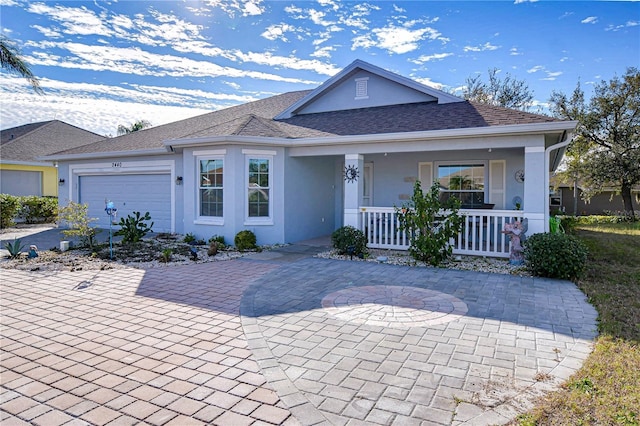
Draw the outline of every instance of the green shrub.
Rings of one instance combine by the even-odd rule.
[[[128,214],[127,218],[121,218],[118,224],[122,228],[113,234],[119,236],[123,236],[122,243],[138,243],[147,233],[151,232],[154,222],[148,225],[144,222],[152,219],[148,211],[144,216],[141,216],[140,212],[134,211],[134,216]]]
[[[341,255],[354,255],[359,257],[363,257],[368,253],[367,246],[367,239],[364,233],[352,226],[343,226],[333,232],[331,237],[333,246]]]
[[[19,202],[18,197],[13,196],[8,194],[0,194],[0,228],[4,228],[12,226],[15,224],[14,220],[17,216],[19,211],[20,206]]]
[[[252,250],[257,248],[256,242],[257,242],[255,234],[249,230],[244,230],[237,233],[234,239],[234,243],[236,247],[239,251]]]
[[[537,276],[564,279],[574,279],[579,278],[584,269],[587,258],[587,249],[582,242],[575,237],[565,234],[538,233],[529,237],[524,244],[524,254],[526,267],[533,275]]]
[[[190,244],[195,242],[196,241],[196,237],[195,234],[191,233],[187,233],[184,237],[183,240],[185,243]]]
[[[410,240],[409,252],[414,259],[436,266],[451,256],[453,248],[450,241],[457,236],[463,226],[463,218],[459,213],[461,202],[453,196],[445,201],[440,200],[440,186],[437,179],[427,192],[423,193],[420,181],[415,182],[413,195],[410,203],[406,204],[400,209],[396,208],[401,231],[408,233]]]
[[[223,248],[227,246],[224,236],[217,235],[213,235],[208,241],[209,245],[210,244],[214,242],[217,243],[218,248]]]
[[[58,199],[55,197],[23,196],[19,198],[20,208],[17,216],[23,219],[28,223],[47,222],[54,221],[57,215],[58,205]]]
[[[561,228],[564,229],[565,233],[572,234],[575,232],[576,226],[577,226],[579,222],[579,218],[575,216],[557,216],[557,219],[559,219]]]
[[[96,236],[99,231],[98,229],[91,227],[91,223],[98,220],[97,218],[88,218],[88,205],[77,203],[70,201],[67,206],[63,207],[58,210],[58,220],[66,223],[69,228],[62,231],[62,232],[67,238],[72,237],[79,237],[81,241],[81,244],[93,249],[96,243]]]

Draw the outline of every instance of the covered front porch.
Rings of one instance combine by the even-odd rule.
[[[509,210],[462,209],[458,212],[464,219],[462,228],[457,238],[452,241],[453,253],[457,255],[470,255],[496,257],[509,257],[510,249],[510,240],[502,231],[505,224],[518,220],[522,220],[525,212]],[[404,250],[408,250],[410,245],[409,234],[400,229],[397,209],[392,207],[360,207],[359,229],[366,235],[369,248]]]
[[[413,186],[417,179],[421,182],[423,192],[427,192],[434,182],[439,181],[441,197],[454,196],[462,200],[463,204],[460,214],[464,219],[461,231],[451,242],[454,254],[508,258],[510,253],[510,238],[502,232],[505,224],[526,219],[528,228],[527,235],[545,231],[545,225],[548,220],[548,194],[545,173],[548,168],[544,146],[497,149],[481,149],[458,151],[368,154],[348,154],[344,155],[343,200],[343,225],[352,225],[366,234],[369,248],[408,250],[410,245],[409,234],[400,230],[398,209],[410,203]]]

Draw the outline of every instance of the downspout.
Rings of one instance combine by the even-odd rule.
[[[545,166],[544,182],[545,188],[544,215],[545,218],[544,223],[544,229],[547,234],[550,228],[549,221],[549,188],[550,180],[549,176],[550,172],[550,155],[552,151],[568,146],[571,142],[571,137],[569,137],[570,134],[564,131],[560,138],[559,137],[560,142],[556,144],[552,145],[545,149]]]

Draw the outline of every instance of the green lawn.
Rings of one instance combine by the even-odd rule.
[[[640,425],[640,222],[631,224],[579,225],[575,233],[589,248],[589,259],[585,275],[576,283],[598,310],[600,335],[596,341],[595,349],[581,369],[568,380],[560,390],[544,398],[534,410],[519,417],[516,424],[525,425]]]

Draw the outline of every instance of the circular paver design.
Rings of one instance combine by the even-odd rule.
[[[451,295],[436,291],[414,287],[404,286],[362,286],[347,288],[330,293],[323,298],[321,304],[330,313],[340,319],[366,325],[398,328],[431,326],[451,322],[465,315],[468,310],[467,305],[459,299]]]

